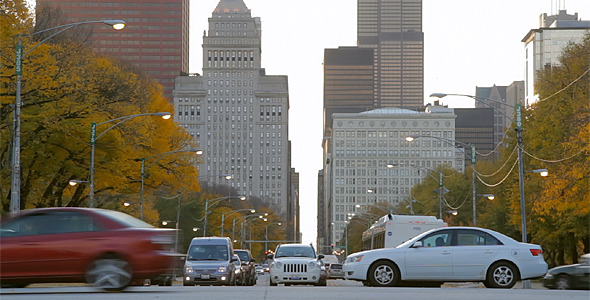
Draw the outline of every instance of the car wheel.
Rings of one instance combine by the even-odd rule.
[[[277,286],[277,283],[273,282],[270,278],[269,281],[269,285],[272,286]]]
[[[555,285],[556,289],[562,290],[571,289],[572,285],[571,284],[571,280],[569,276],[562,274],[561,274],[557,276]]]
[[[115,291],[121,290],[128,286],[131,281],[132,276],[131,273],[131,269],[129,265],[125,260],[116,257],[100,258],[93,262],[86,273],[86,279],[88,283],[98,288]]]
[[[497,262],[490,267],[487,274],[486,281],[484,281],[484,285],[489,288],[506,288],[508,289],[513,287],[519,279],[517,270],[515,266],[511,263],[507,262]]]
[[[397,267],[392,262],[388,261],[376,261],[369,269],[368,279],[371,285],[377,287],[391,287],[397,284],[400,278],[400,273]]]

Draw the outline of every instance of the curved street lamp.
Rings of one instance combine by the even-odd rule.
[[[268,249],[268,227],[272,225],[276,225],[280,226],[283,224],[280,222],[274,222],[276,223],[272,223],[265,226],[265,244],[264,251],[267,251]]]
[[[171,118],[171,113],[167,112],[159,112],[155,113],[144,113],[125,116],[109,120],[99,123],[92,122],[91,127],[91,131],[90,140],[91,148],[90,171],[90,182],[89,203],[89,207],[94,207],[94,176],[95,164],[94,160],[95,154],[95,148],[96,140],[102,136],[108,131],[122,123],[123,123],[133,118],[141,116],[159,116],[166,120]],[[115,124],[105,130],[97,136],[96,133],[96,126],[104,124],[111,122],[116,122]]]
[[[407,136],[406,139],[409,142],[413,141],[418,138],[430,138],[440,140],[448,143],[453,145],[456,149],[467,147],[471,147],[471,157],[472,179],[472,196],[473,218],[473,226],[477,226],[476,209],[476,174],[475,170],[476,156],[476,152],[475,145],[454,140],[445,138],[432,136],[413,135],[411,136]],[[463,154],[467,157],[466,153],[463,149]],[[465,147],[458,147],[456,144],[461,145]]]
[[[439,195],[439,219],[443,220],[442,219],[442,195],[448,191],[443,185],[443,173],[434,169],[426,167],[416,166],[417,165],[408,164],[410,165],[403,165],[419,169],[426,169],[430,171],[435,172],[439,174],[438,183],[439,181],[439,189],[436,191]],[[388,163],[386,167],[391,168],[398,166],[402,166],[401,165],[393,163]],[[436,180],[436,178],[429,173],[428,173],[432,178]]]
[[[254,209],[249,208],[245,209],[239,209],[230,211],[223,213],[222,212],[221,221],[221,237],[224,237],[224,226],[225,214],[230,215],[234,213],[245,211],[251,211],[249,212],[254,213],[257,211]]]
[[[212,205],[213,206],[223,200],[230,199],[238,199],[242,201],[246,200],[246,196],[223,196],[225,197],[220,197],[212,199],[206,199],[205,202],[204,220],[203,231],[203,237],[207,236],[206,235],[207,229],[207,222],[208,224],[207,217],[210,212],[209,209]],[[213,202],[210,204],[208,203]]]
[[[186,150],[179,150],[167,152],[159,154],[146,158],[141,158],[141,177],[140,200],[140,219],[143,220],[144,218],[144,187],[145,169],[150,167],[165,157],[175,153],[184,152],[194,152],[198,155],[202,155],[203,151],[199,149],[190,149]],[[146,168],[145,161],[156,157],[160,157],[150,164]]]
[[[21,131],[20,127],[21,119],[20,113],[22,105],[21,96],[21,82],[23,74],[22,61],[28,54],[39,46],[60,33],[80,25],[95,23],[103,23],[112,26],[117,30],[124,28],[125,22],[121,20],[98,20],[96,21],[89,21],[67,24],[53,27],[30,34],[26,35],[20,35],[15,48],[15,61],[16,89],[15,106],[13,120],[13,135],[12,160],[11,190],[10,213],[14,214],[20,211],[21,180],[20,173],[20,141]],[[27,36],[32,36],[55,29],[60,29],[35,45],[30,49],[24,53],[20,37]]]

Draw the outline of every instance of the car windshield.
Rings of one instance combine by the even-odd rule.
[[[245,261],[243,262],[247,262],[249,261],[248,254],[247,252],[243,251],[234,251],[236,255],[237,254],[239,256],[240,260]]]
[[[200,260],[211,260],[215,261],[219,260],[228,261],[228,247],[225,245],[192,245],[189,249],[188,253],[187,260],[193,260],[191,261]]]
[[[97,213],[104,215],[110,218],[115,220],[121,224],[128,227],[151,228],[155,227],[141,220],[127,214],[116,211],[99,209],[98,208]]]
[[[275,257],[305,257],[314,258],[316,257],[314,252],[312,248],[304,246],[300,246],[302,247],[279,247],[279,248],[276,253]]]

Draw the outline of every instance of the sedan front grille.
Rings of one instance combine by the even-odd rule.
[[[283,268],[283,272],[294,272],[303,273],[307,272],[307,264],[284,264]]]

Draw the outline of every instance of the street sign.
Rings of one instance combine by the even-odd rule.
[[[515,105],[516,121],[516,125],[518,130],[522,130],[522,109],[521,104],[517,104]]]

